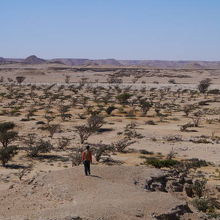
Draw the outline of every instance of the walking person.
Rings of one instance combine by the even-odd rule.
[[[85,174],[86,176],[91,174],[90,169],[90,165],[92,162],[92,152],[90,150],[90,145],[89,147],[87,144],[86,149],[82,154],[82,162],[83,160]]]

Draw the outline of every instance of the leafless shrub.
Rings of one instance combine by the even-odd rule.
[[[82,126],[78,126],[74,127],[76,128],[76,133],[79,135],[80,139],[80,143],[82,144],[90,137],[92,133],[90,129],[87,125],[80,125]]]
[[[27,167],[25,167],[18,172],[18,177],[21,182],[22,178],[32,171],[33,165],[32,163],[31,165],[30,165]]]
[[[167,160],[171,160],[178,154],[174,151],[173,147],[172,149],[168,154],[166,158]]]
[[[182,136],[180,135],[170,135],[163,138],[167,141],[177,142],[182,141]]]
[[[89,128],[91,132],[95,132],[103,126],[104,122],[104,117],[99,115],[91,115],[93,116],[89,117],[87,121],[88,127]]]
[[[120,152],[124,152],[125,148],[129,146],[134,143],[135,143],[135,141],[131,141],[131,140],[127,138],[124,138],[120,140],[113,143],[112,145],[116,151]]]
[[[183,109],[184,112],[186,116],[188,116],[190,112],[194,109],[194,106],[192,105],[185,105]]]
[[[49,131],[51,139],[54,135],[54,134],[60,130],[60,125],[58,124],[51,124],[53,125],[49,125],[47,128],[48,132]]]
[[[101,143],[97,143],[99,144],[94,144],[93,146],[93,150],[95,155],[96,161],[99,162],[102,156],[108,152],[110,152],[114,149],[113,148],[112,146]]]
[[[75,166],[79,166],[80,165],[82,161],[81,156],[82,152],[80,150],[76,150],[78,151],[73,152],[70,156],[72,163],[72,167]]]
[[[195,124],[193,123],[187,123],[185,124],[180,126],[180,131],[183,132],[187,130],[187,128],[194,127],[195,127]]]
[[[62,137],[58,139],[58,147],[59,149],[64,150],[70,143],[70,139],[66,137]]]
[[[51,121],[52,122],[55,118],[53,114],[53,112],[49,111],[47,111],[44,116],[44,118],[45,118],[47,122],[47,126],[49,127]]]
[[[132,122],[128,124],[127,124],[124,130],[124,136],[128,138],[128,139],[137,138],[143,138],[143,134],[142,136],[141,134],[137,132],[136,127],[137,129],[137,124],[133,122]]]
[[[70,77],[71,76],[67,75],[65,77],[65,83],[68,84],[70,83]]]
[[[31,107],[27,109],[27,114],[26,115],[28,122],[30,119],[30,117],[34,116],[34,114],[37,110],[33,107],[35,106],[29,106]]]
[[[70,106],[60,104],[58,110],[60,114],[61,119],[64,121],[68,118],[71,118],[72,115],[71,114],[67,114],[67,113],[69,110]]]

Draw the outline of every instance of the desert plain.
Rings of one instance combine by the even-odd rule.
[[[1,150],[13,146],[15,150],[6,161],[2,162],[5,155],[1,152],[0,181],[0,219],[10,220],[64,220],[85,219],[98,220],[160,219],[165,220],[188,219],[220,219],[220,68],[204,67],[193,64],[183,67],[172,67],[113,65],[68,65],[54,60],[54,62],[25,63],[13,62],[0,64],[0,124],[0,133]],[[84,176],[81,154],[87,144],[91,147],[93,153],[92,176]],[[4,131],[4,123],[8,123],[12,126]],[[5,137],[13,130],[13,137]]]

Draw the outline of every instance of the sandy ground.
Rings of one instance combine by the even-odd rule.
[[[88,67],[88,70],[82,71],[78,71],[76,67],[70,67],[63,65],[53,64],[31,65],[11,64],[9,65],[0,65],[0,76],[4,76],[6,80],[9,77],[13,79],[17,76],[21,75],[27,77],[25,83],[65,83],[65,76],[68,75],[70,76],[70,83],[78,82],[85,78],[91,82],[106,83],[108,76],[114,74],[120,77],[118,69],[109,67],[107,70],[103,71],[102,70],[94,71]],[[193,86],[203,79],[208,78],[212,78],[214,83],[213,88],[219,87],[220,83],[220,77],[219,79],[220,70],[203,70],[187,69],[183,70],[161,69],[157,70],[153,69],[144,69],[148,72],[145,74],[139,74],[140,76],[135,83],[140,85],[138,87],[144,86],[151,87],[158,87],[158,82],[161,89],[161,85],[166,87],[170,86],[176,89],[176,87],[189,88],[196,88]],[[128,76],[123,76],[123,83],[131,83],[136,77],[132,74]],[[178,85],[173,85],[168,81],[173,78]],[[144,85],[146,83],[149,85]]]

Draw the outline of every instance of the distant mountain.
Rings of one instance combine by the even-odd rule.
[[[58,59],[53,59],[49,61],[52,62],[57,62],[62,63],[69,66],[76,66],[87,65],[87,63],[91,60],[87,59],[80,59],[64,58],[56,58]]]
[[[6,60],[2,57],[0,57],[0,64],[5,64],[6,62]]]
[[[90,59],[68,58],[59,58],[47,60],[38,57],[34,55],[30,56],[25,59],[11,58],[6,58],[0,57],[0,64],[22,63],[25,64],[47,64],[45,63],[61,64],[71,66],[94,66],[98,67],[105,66],[117,67],[124,66],[136,67],[155,68],[171,68],[194,69],[220,69],[220,61],[174,61],[152,60],[127,60],[105,59],[96,59],[98,60]]]
[[[163,68],[190,68],[194,69],[213,68],[220,68],[220,61],[170,61],[152,60],[119,60],[119,61],[122,65],[129,66],[141,66],[145,67],[146,66],[150,67]]]
[[[50,61],[55,62],[60,62],[66,65],[73,66],[89,66],[87,65],[94,66],[92,65],[99,66],[104,66],[108,65],[113,66],[121,66],[122,64],[118,61],[114,59],[106,59],[94,60],[86,59],[82,59],[64,58],[56,58],[58,59],[53,59]]]
[[[104,66],[106,65],[109,66],[107,65],[114,66],[121,66],[124,64],[121,64],[118,60],[112,59],[103,59],[99,60],[92,60],[92,63],[100,66]]]
[[[23,63],[28,64],[42,64],[48,62],[46,60],[36,57],[38,56],[32,55],[23,60]]]

